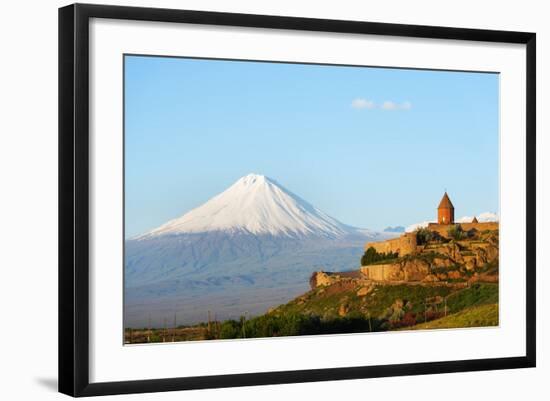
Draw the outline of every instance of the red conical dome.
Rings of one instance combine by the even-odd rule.
[[[438,214],[437,212],[438,220],[438,224],[443,224],[445,225],[450,224],[454,224],[454,207],[447,193],[445,192],[442,198],[438,207]]]
[[[438,209],[453,209],[454,211],[454,207],[447,193],[445,192],[442,198],[438,207]]]

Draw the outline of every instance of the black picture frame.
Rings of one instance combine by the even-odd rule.
[[[535,312],[536,252],[536,182],[535,178],[536,134],[536,33],[425,26],[227,13],[98,5],[74,4],[59,9],[59,307],[59,391],[72,396],[85,396],[197,389],[351,379],[534,367],[536,363],[536,316]],[[89,100],[89,22],[91,18],[98,18],[279,29],[476,41],[525,44],[526,48],[526,206],[526,267],[526,355],[515,357],[388,365],[222,375],[113,382],[89,383],[89,193]]]

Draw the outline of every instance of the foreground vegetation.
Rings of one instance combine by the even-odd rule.
[[[496,326],[499,324],[499,311],[498,304],[489,304],[466,309],[455,314],[429,322],[416,325],[409,328],[414,330],[423,329],[461,328]]]
[[[459,289],[449,286],[382,285],[374,287],[369,294],[359,296],[357,288],[341,286],[334,288],[330,287],[314,289],[290,302],[260,316],[246,320],[243,316],[238,320],[204,323],[195,326],[166,329],[127,329],[125,333],[125,343],[165,342],[199,340],[294,336],[302,335],[376,332],[408,328],[415,329],[425,329],[498,325],[498,285],[489,283],[477,283],[467,288]]]

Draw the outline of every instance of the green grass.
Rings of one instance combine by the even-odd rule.
[[[287,314],[300,314],[320,316],[326,318],[333,318],[338,316],[338,310],[341,303],[345,302],[352,311],[362,311],[361,299],[356,295],[357,289],[355,288],[339,292],[331,293],[323,288],[318,288],[307,293],[298,299],[304,299],[304,303],[294,300],[276,309],[274,313],[278,315]]]
[[[126,341],[134,343],[152,342],[173,341],[182,341],[217,338],[225,339],[234,338],[247,338],[346,333],[411,329],[428,329],[493,326],[498,325],[498,284],[477,283],[463,290],[445,286],[401,285],[377,285],[365,296],[357,296],[357,290],[361,287],[351,281],[346,284],[314,289],[269,313],[246,320],[229,320],[214,324],[210,334],[205,324],[173,330],[154,329],[126,330]],[[420,324],[426,316],[425,302],[427,298],[441,297],[435,310],[431,309],[433,320]],[[405,305],[396,319],[395,300],[402,300]],[[446,297],[448,316],[439,318],[445,309],[441,298]],[[338,314],[341,305],[346,305],[347,314],[343,317]]]
[[[401,285],[378,285],[368,295],[361,297],[355,295],[359,287],[333,293],[326,288],[318,288],[307,293],[301,297],[277,308],[273,313],[279,316],[287,314],[301,314],[311,316],[318,316],[325,320],[338,318],[338,311],[341,304],[345,304],[349,310],[348,317],[361,317],[370,316],[376,318],[383,318],[387,311],[398,298],[409,303],[408,311],[415,313],[424,313],[426,298],[440,297],[447,298],[447,310],[452,314],[468,308],[482,305],[498,303],[498,284],[486,283],[477,283],[467,288],[458,290],[451,287],[443,286]],[[442,310],[444,303],[437,308]]]
[[[497,304],[498,302],[499,291],[498,284],[486,283],[476,283],[470,287],[456,292],[447,298],[447,308],[452,313],[475,306],[490,304]]]
[[[475,283],[466,288],[460,288],[442,285],[375,285],[367,295],[357,297],[357,291],[365,284],[348,278],[326,287],[318,287],[283,305],[266,314],[249,319],[231,320],[213,323],[213,328],[209,331],[206,323],[188,327],[181,327],[175,330],[151,329],[126,330],[126,341],[134,343],[172,341],[183,341],[205,339],[248,338],[381,331],[409,329],[427,329],[494,326],[499,322],[498,312],[499,290],[498,284],[488,283]],[[485,267],[489,270],[498,268],[498,262]],[[346,313],[341,317],[339,311],[343,305]],[[447,317],[441,317],[445,310],[445,298],[447,307]]]
[[[476,327],[498,326],[499,322],[499,315],[498,304],[486,304],[465,309],[457,313],[438,319],[426,323],[422,323],[405,329],[409,330],[434,329],[453,328]]]
[[[398,299],[410,302],[410,311],[415,312],[423,312],[425,299],[437,296],[446,297],[454,290],[450,287],[438,286],[404,285],[381,285],[377,286],[366,296],[359,298],[356,294],[359,287],[340,292],[331,293],[325,289],[315,289],[306,294],[303,304],[295,300],[276,309],[275,314],[295,313],[320,316],[326,319],[337,317],[340,304],[346,304],[350,312],[350,316],[365,316],[380,317],[384,315],[389,307]]]
[[[499,264],[498,260],[488,263],[487,263],[482,267],[475,270],[479,273],[496,274],[498,274],[499,268]]]
[[[409,302],[411,312],[420,312],[424,310],[424,303],[426,298],[431,298],[437,296],[446,297],[453,289],[443,286],[398,285],[391,285],[389,286],[377,286],[370,297],[366,299],[366,307],[373,316],[380,316],[384,315],[387,309],[398,299]]]

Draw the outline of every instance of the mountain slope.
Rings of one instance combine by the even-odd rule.
[[[234,233],[242,232],[258,235],[282,235],[292,237],[312,235],[330,237],[339,237],[356,233],[356,229],[341,223],[322,212],[307,202],[283,187],[275,181],[262,175],[250,174],[239,180],[226,190],[199,207],[135,239],[141,239],[152,238],[164,235],[176,235],[186,233],[199,233],[219,231]]]
[[[216,310],[219,318],[239,316],[245,310],[251,313],[263,313],[270,307],[287,301],[307,289],[307,279],[313,271],[324,269],[340,271],[358,267],[364,242],[387,238],[395,234],[379,233],[346,225],[329,216],[267,177],[251,174],[240,179],[230,187],[201,206],[149,232],[125,241],[125,313],[126,325],[143,325],[149,316],[160,319],[173,314],[174,308],[183,309],[182,319],[186,322],[204,321],[208,310]]]

